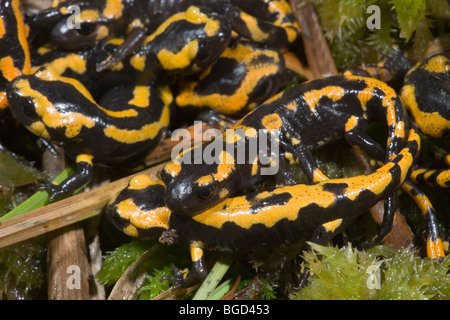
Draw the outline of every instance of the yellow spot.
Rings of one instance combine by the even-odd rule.
[[[167,19],[150,35],[145,39],[145,43],[148,43],[152,41],[158,36],[164,32],[172,23],[182,20],[186,20],[192,23],[198,24],[205,23],[205,32],[211,36],[216,34],[219,28],[218,21],[208,18],[199,8],[194,6],[190,6],[185,12],[180,12],[173,15]]]
[[[295,145],[299,145],[301,142],[299,139],[295,138],[293,138],[291,142],[293,146],[294,145],[295,147]]]
[[[81,55],[75,54],[70,54],[65,57],[59,58],[54,60],[47,64],[49,66],[53,68],[58,74],[62,74],[68,69],[70,69],[79,74],[82,74],[86,72],[86,61]]]
[[[105,7],[103,11],[103,16],[104,16],[109,19],[117,19],[121,17],[123,9],[123,5],[121,0],[107,0],[106,3]]]
[[[6,95],[6,92],[0,92],[0,110],[4,110],[4,109],[8,108],[8,103]]]
[[[342,223],[342,219],[338,219],[331,221],[322,225],[328,233],[329,232],[334,232]]]
[[[225,139],[226,143],[231,144],[233,144],[244,138],[241,135],[237,134],[235,130],[231,129],[227,129],[225,133]]]
[[[200,186],[204,186],[209,184],[213,182],[213,177],[210,175],[205,175],[207,176],[203,176],[198,179],[197,178],[196,184],[198,184]]]
[[[342,87],[334,86],[328,86],[318,90],[311,90],[305,93],[304,96],[305,101],[309,107],[311,111],[311,112],[315,112],[317,106],[321,98],[325,96],[332,100],[334,102],[338,101],[340,99],[345,95],[345,91]]]
[[[146,56],[135,55],[130,58],[130,63],[133,68],[139,71],[144,71],[145,67]]]
[[[108,37],[109,33],[109,29],[105,26],[104,25],[100,25],[97,30],[96,39],[97,40],[101,40],[107,37]]]
[[[408,110],[421,131],[423,133],[431,137],[438,138],[442,137],[446,128],[450,130],[450,121],[441,116],[438,112],[426,113],[428,112],[422,112],[419,107],[415,98],[415,87],[411,85],[407,85],[402,88],[401,97],[405,105]]]
[[[93,165],[92,160],[93,160],[93,156],[88,154],[79,154],[78,156],[77,154],[76,161],[77,163],[84,162],[90,164],[91,166]]]
[[[123,229],[123,232],[127,235],[131,237],[136,237],[134,238],[138,237],[138,230],[132,225],[128,225],[127,227]]]
[[[190,65],[191,61],[196,57],[198,50],[198,41],[197,39],[190,42],[183,47],[178,53],[174,53],[166,49],[162,49],[157,53],[157,57],[160,63],[165,70],[174,70],[184,68]]]
[[[112,39],[108,39],[106,43],[109,44],[118,46],[122,44],[124,41],[124,39],[122,38],[110,38]]]
[[[212,36],[216,35],[220,27],[219,22],[216,20],[209,18],[206,14],[202,13],[200,9],[199,8],[194,6],[190,6],[187,10],[185,16],[187,21],[191,22],[192,23],[199,24],[204,23],[205,25],[204,29],[206,33],[208,36]]]
[[[46,127],[42,121],[36,121],[35,123],[34,121],[31,125],[27,126],[27,129],[32,132],[36,135],[43,138],[47,140],[51,140],[50,134],[48,132]]]
[[[245,137],[250,137],[254,138],[257,137],[257,130],[255,128],[247,127],[243,127],[244,133],[247,136]]]
[[[1,38],[5,35],[6,31],[4,21],[2,17],[0,17],[0,38]]]
[[[132,199],[126,199],[116,205],[116,209],[119,216],[124,219],[128,220],[135,228],[143,230],[148,229],[155,227],[160,227],[168,229],[169,223],[170,212],[168,208],[164,206],[150,210],[143,210],[136,206]]]
[[[275,130],[277,130],[281,128],[283,124],[281,119],[279,115],[277,113],[274,113],[264,116],[261,122],[264,127],[268,130],[270,131]]]
[[[219,194],[219,198],[222,199],[226,198],[227,197],[229,193],[228,189],[224,188],[220,190]]]
[[[7,56],[0,59],[0,72],[1,70],[3,76],[7,81],[11,81],[22,74],[21,70],[15,67],[13,59],[9,56]]]
[[[37,51],[39,55],[43,55],[52,51],[53,49],[48,46],[42,46],[38,48]]]
[[[446,64],[449,60],[449,59],[442,55],[438,55],[429,59],[426,63],[424,67],[425,70],[436,73],[446,73]]]
[[[293,101],[289,103],[285,106],[288,110],[295,111],[297,107],[297,103],[294,101]]]
[[[100,15],[98,11],[96,10],[89,9],[81,11],[79,16],[80,22],[87,22],[94,23],[98,21],[100,17]]]
[[[181,164],[172,162],[165,165],[164,170],[164,172],[168,173],[171,177],[175,177],[178,175],[181,170]]]
[[[132,99],[127,103],[138,107],[148,107],[150,103],[150,91],[149,87],[145,86],[135,86],[134,90],[133,91],[133,99]]]
[[[345,127],[345,131],[348,132],[352,130],[357,126],[358,122],[358,118],[354,116],[351,116],[349,120],[346,122]]]
[[[151,176],[144,174],[139,174],[134,176],[130,179],[128,189],[135,190],[140,190],[156,184],[163,185],[163,182],[160,180],[153,180]]]
[[[127,33],[130,33],[135,27],[139,27],[144,28],[145,26],[140,19],[134,19],[129,25],[127,29]]]

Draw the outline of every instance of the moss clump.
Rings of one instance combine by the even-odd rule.
[[[360,251],[349,246],[340,249],[336,247],[327,247],[311,244],[312,249],[304,254],[305,263],[311,272],[310,284],[297,293],[291,295],[291,299],[298,300],[316,299],[335,300],[387,300],[391,299],[404,300],[426,300],[430,299],[441,300],[450,298],[450,276],[448,272],[450,265],[450,259],[448,255],[440,264],[427,258],[421,258],[413,250],[409,249],[399,251],[386,246],[378,246],[364,251]]]
[[[380,57],[380,52],[389,53],[393,46],[400,46],[410,51],[411,59],[418,60],[422,58],[431,42],[445,32],[445,25],[450,15],[450,7],[446,0],[324,0],[311,0],[314,4],[321,25],[336,64],[340,70],[370,63],[375,63]],[[375,12],[369,9],[373,5],[379,8],[379,23],[374,27],[370,26]]]

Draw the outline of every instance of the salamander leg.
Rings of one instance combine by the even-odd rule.
[[[50,192],[50,201],[53,201],[57,196],[70,193],[80,188],[90,181],[93,173],[92,156],[86,154],[82,154],[77,156],[76,162],[77,164],[77,172],[65,180],[60,184],[49,184],[43,185],[38,189],[43,190]]]
[[[309,181],[321,181],[329,179],[321,170],[318,166],[310,150],[304,147],[299,144],[297,145],[293,145],[280,140],[280,147],[286,152],[290,152],[294,157],[307,177]]]
[[[375,141],[368,135],[364,131],[367,125],[367,120],[352,116],[347,122],[345,126],[345,139],[352,147],[356,147],[360,149],[369,155],[369,156],[379,160],[384,160],[386,156],[386,151]]]
[[[189,287],[198,283],[205,279],[207,275],[207,271],[204,260],[203,256],[204,252],[203,243],[198,241],[192,241],[190,244],[190,249],[192,264],[191,270],[185,269],[181,270],[175,267],[173,268],[176,275],[164,277],[163,280],[167,280],[175,282],[173,289],[184,288]]]
[[[415,202],[421,211],[426,223],[427,234],[427,253],[428,257],[433,259],[442,260],[445,256],[442,240],[440,236],[439,230],[439,226],[435,211],[430,201],[424,193],[415,185],[409,181],[405,181],[402,186],[402,188]]]

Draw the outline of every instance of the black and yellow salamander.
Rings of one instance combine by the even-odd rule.
[[[20,18],[19,4],[17,0],[8,1],[1,9],[0,14],[2,24],[9,37],[0,39],[4,45],[0,50],[0,71],[6,80],[5,89],[8,107],[14,116],[26,127],[37,136],[52,143],[63,146],[67,154],[76,161],[78,170],[74,175],[58,185],[51,184],[45,187],[50,190],[52,200],[58,195],[76,190],[91,179],[93,162],[100,165],[116,165],[136,158],[155,146],[160,140],[162,134],[169,124],[170,106],[173,100],[171,90],[166,86],[135,85],[117,88],[107,94],[97,103],[85,86],[75,79],[62,76],[54,69],[48,66],[31,68],[28,47],[24,44],[25,28]]]
[[[61,2],[57,2],[50,8],[29,17],[27,23],[34,32],[29,38],[31,41],[43,35],[52,43],[59,48],[72,50],[89,47],[98,42],[113,37],[121,37],[126,38],[124,42],[111,58],[111,62],[105,61],[97,67],[101,70],[120,61],[125,57],[142,46],[152,51],[156,54],[164,56],[177,54],[187,57],[187,51],[193,51],[196,44],[193,37],[197,37],[199,47],[204,39],[210,40],[217,36],[219,41],[228,42],[231,36],[231,29],[243,37],[249,39],[253,42],[280,48],[290,46],[298,37],[298,26],[294,18],[288,1],[284,0],[220,0],[193,0],[162,1],[148,0],[144,1],[130,0],[113,0],[85,1],[69,0]],[[191,28],[191,24],[200,24],[204,26],[203,32],[191,33],[191,42],[178,35],[178,31]],[[151,48],[142,43],[148,43],[152,33],[156,37],[161,36],[166,39],[161,48],[168,51],[158,51],[158,46]],[[180,17],[181,12],[187,12],[190,6],[194,6],[204,14],[201,18],[197,14]],[[74,15],[73,7],[80,10],[77,20],[71,19]],[[185,22],[174,24],[174,19],[181,19]],[[176,46],[182,42],[190,46]],[[78,22],[78,27],[72,28],[74,22]],[[210,50],[218,50],[213,46],[208,46]],[[180,29],[174,29],[175,24]]]
[[[447,56],[440,54],[436,54],[418,63],[406,74],[404,85],[401,90],[401,97],[412,118],[419,128],[422,133],[432,138],[440,138],[445,139],[450,137],[450,60]],[[437,187],[450,188],[450,155],[447,155],[445,161],[446,169],[418,168],[414,170],[411,175],[411,180],[418,183],[422,183]]]
[[[240,117],[252,110],[279,91],[286,79],[285,64],[283,56],[277,51],[269,48],[263,48],[251,42],[241,40],[233,43],[224,50],[220,57],[198,75],[182,78],[178,82],[174,87],[175,103],[180,113],[187,114],[197,113],[206,108],[212,109],[221,114],[236,117]]]
[[[356,76],[336,76],[307,82],[281,92],[262,104],[237,122],[232,131],[213,141],[189,150],[182,150],[176,159],[166,165],[161,173],[161,177],[167,188],[166,195],[166,205],[177,214],[194,214],[206,209],[264,179],[263,169],[273,166],[274,170],[270,174],[276,177],[278,184],[290,184],[294,182],[285,162],[286,157],[293,156],[310,181],[318,181],[328,179],[318,167],[311,153],[315,149],[343,138],[351,145],[360,148],[373,158],[383,161],[396,154],[405,143],[407,129],[409,124],[406,112],[396,92],[384,83],[373,78]],[[266,132],[274,132],[276,142],[283,157],[270,157],[270,150],[264,155],[270,159],[261,159],[261,154],[249,152],[251,144]],[[379,120],[387,122],[388,130],[387,151],[364,132],[368,122]],[[211,163],[204,164],[202,156],[212,153],[210,147],[220,145],[222,152],[216,152]],[[245,156],[240,161],[235,155]]]
[[[19,75],[31,73],[31,61],[27,37],[27,31],[23,22],[23,18],[20,9],[20,4],[18,0],[3,0],[0,6],[0,46],[2,53],[0,57],[0,109],[7,109],[6,84]],[[6,49],[7,52],[3,53]]]
[[[327,241],[344,228],[356,217],[381,200],[386,198],[405,182],[419,152],[420,140],[418,132],[411,128],[407,135],[407,144],[398,154],[374,172],[367,175],[279,187],[263,191],[249,193],[243,196],[231,197],[196,215],[180,215],[171,212],[164,202],[165,187],[162,181],[140,174],[131,179],[128,186],[108,205],[107,214],[115,226],[130,236],[145,239],[159,238],[161,242],[170,244],[178,240],[190,245],[192,267],[190,272],[178,272],[174,279],[177,286],[186,286],[204,278],[207,272],[203,258],[203,249],[219,249],[252,250],[263,247],[272,247],[304,240],[322,243]],[[442,242],[437,234],[431,232],[428,236],[427,246],[429,257],[442,258]],[[427,221],[430,225],[436,221]]]
[[[91,179],[93,164],[115,165],[135,159],[157,145],[162,133],[169,124],[170,108],[173,98],[169,87],[137,86],[119,88],[111,92],[110,96],[106,95],[100,103],[96,102],[81,83],[71,78],[62,77],[50,67],[42,67],[30,75],[17,76],[7,87],[7,97],[10,110],[16,118],[34,134],[58,145],[62,145],[65,151],[77,164],[77,173],[58,185],[47,185],[52,199],[61,194],[76,190]]]

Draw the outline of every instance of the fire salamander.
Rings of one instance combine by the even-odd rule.
[[[214,37],[221,41],[215,44],[228,43],[231,36],[230,29],[253,42],[278,47],[287,47],[297,39],[298,26],[294,18],[288,1],[282,0],[228,0],[224,1],[210,0],[184,0],[159,2],[153,0],[141,1],[105,0],[81,2],[74,0],[68,0],[60,3],[31,17],[27,22],[33,31],[30,40],[49,33],[48,40],[59,48],[72,50],[89,47],[100,41],[113,37],[124,37],[125,41],[109,60],[98,65],[99,71],[119,62],[129,54],[143,46],[147,52],[151,51],[162,64],[171,55],[177,55],[185,60],[197,50],[202,50],[202,38],[211,41]],[[179,36],[179,31],[191,28],[191,24],[202,24],[204,33],[191,33],[189,41]],[[80,11],[78,28],[69,28],[66,21],[74,13],[70,10],[70,5],[75,5]],[[190,14],[183,16],[183,12],[188,12],[189,6],[194,6],[204,15]],[[147,44],[155,38],[161,38],[151,46]],[[209,50],[219,50],[208,44]],[[174,24],[174,20],[184,20]]]
[[[8,106],[15,117],[34,134],[43,139],[62,146],[68,155],[77,162],[77,173],[58,185],[51,184],[44,187],[51,192],[50,198],[53,199],[60,194],[74,191],[89,181],[92,175],[93,163],[104,165],[114,165],[138,158],[158,143],[169,122],[170,113],[169,109],[173,99],[171,91],[166,85],[156,86],[144,85],[124,86],[109,92],[97,103],[85,86],[75,79],[61,76],[60,71],[49,66],[31,68],[30,55],[25,39],[25,27],[21,19],[18,0],[10,0],[0,10],[0,31],[4,30],[0,41],[3,45],[0,54],[0,70],[6,82],[5,89]]]
[[[415,129],[410,129],[406,146],[394,157],[372,174],[342,179],[332,179],[305,184],[290,185],[248,194],[244,196],[231,197],[208,209],[192,216],[172,213],[164,203],[165,188],[163,182],[142,174],[134,177],[126,188],[108,205],[107,213],[112,222],[121,230],[130,236],[147,239],[160,237],[160,241],[169,244],[179,240],[190,245],[192,264],[191,271],[178,271],[173,278],[176,287],[187,286],[205,277],[207,273],[203,259],[203,249],[224,249],[249,250],[305,240],[324,243],[345,227],[356,217],[379,201],[389,196],[406,181],[420,148],[420,139]],[[428,237],[428,255],[438,257],[443,256],[441,241],[437,234],[431,232]]]
[[[210,108],[224,115],[237,116],[242,116],[278,92],[285,79],[284,57],[277,51],[267,48],[262,48],[248,41],[237,41],[226,48],[216,61],[197,76],[181,79],[174,90],[177,94],[174,102],[180,111],[188,113],[206,108]]]
[[[404,102],[405,106],[422,133],[433,138],[450,138],[450,59],[444,55],[438,54],[416,64],[406,75],[404,85],[401,91],[401,97]],[[411,173],[411,180],[418,183],[425,183],[432,186],[446,188],[450,188],[450,169],[438,169],[418,168]],[[446,165],[450,167],[450,154],[446,159]]]
[[[15,54],[5,54],[0,55],[0,109],[4,109],[8,107],[6,96],[6,84],[11,81],[20,74],[28,74],[31,70],[31,61],[25,27],[19,5],[19,1],[13,0],[3,0],[0,9],[0,47],[2,51],[5,48]]]
[[[408,124],[406,111],[394,90],[381,81],[372,78],[351,76],[337,76],[310,81],[288,89],[274,96],[241,119],[233,128],[232,134],[225,133],[222,138],[189,150],[183,150],[174,161],[166,165],[160,176],[167,187],[166,204],[176,214],[190,215],[206,209],[228,197],[264,179],[262,172],[264,166],[258,154],[250,155],[249,144],[262,133],[270,131],[277,133],[278,144],[285,157],[276,157],[278,159],[264,159],[280,167],[275,173],[278,184],[295,184],[284,159],[290,155],[296,160],[310,181],[326,180],[327,176],[320,171],[310,151],[344,137],[349,144],[360,148],[372,157],[384,161],[398,152],[405,142]],[[377,119],[386,119],[388,126],[387,152],[364,132],[368,123]],[[211,154],[211,147],[221,143],[221,152],[217,152],[210,164],[206,165],[202,160],[201,155]],[[243,151],[246,157],[239,161],[236,156]]]
[[[142,76],[138,79],[144,84],[107,91],[115,84],[127,85],[132,83],[137,71],[142,71],[144,60],[133,60],[134,55],[107,70],[100,73],[91,73],[97,54],[113,53],[124,40],[115,37],[96,47],[79,51],[55,51],[45,47],[39,48],[36,61],[46,67],[28,67],[9,76],[10,69],[7,65],[0,70],[7,76],[8,99],[13,115],[35,134],[56,144],[62,145],[68,154],[77,161],[79,168],[78,174],[59,186],[51,186],[52,198],[61,193],[69,192],[88,181],[91,174],[93,162],[101,164],[116,164],[132,158],[155,145],[164,129],[168,126],[169,114],[168,107],[173,99],[170,90],[165,86],[154,87],[147,85]],[[238,96],[247,102],[242,108],[256,105],[253,100],[261,99],[262,94],[251,94],[266,89],[277,90],[279,86],[284,64],[282,56],[269,49],[261,49],[248,42],[238,41],[236,45],[226,50],[216,67],[229,63],[229,71],[243,73],[243,79],[239,86],[244,87],[245,93],[234,83],[235,95],[230,96],[228,105],[232,106]],[[222,99],[233,90],[224,88],[228,84],[216,78],[212,87],[222,92]],[[6,45],[0,54],[7,58],[15,56],[16,48],[8,52]],[[198,93],[188,98],[184,97],[183,101],[193,101]],[[11,11],[5,10],[1,15],[7,17],[11,16]],[[86,87],[95,88],[95,98]],[[194,11],[183,14],[198,14],[195,8],[189,7]],[[23,27],[22,21],[17,20],[15,23]],[[134,75],[126,78],[130,74]]]
[[[45,187],[51,191],[51,200],[60,194],[76,190],[91,179],[93,163],[108,165],[116,165],[137,158],[154,146],[159,142],[162,132],[169,124],[169,108],[173,98],[171,92],[167,87],[137,86],[120,88],[111,92],[111,96],[105,96],[103,102],[97,103],[81,83],[71,78],[62,77],[49,67],[42,67],[32,74],[19,76],[9,83],[7,89],[7,96],[9,107],[16,118],[33,133],[46,140],[63,146],[66,153],[76,161],[78,170],[76,174],[69,178],[59,185],[50,185]],[[118,99],[116,95],[123,99]]]

